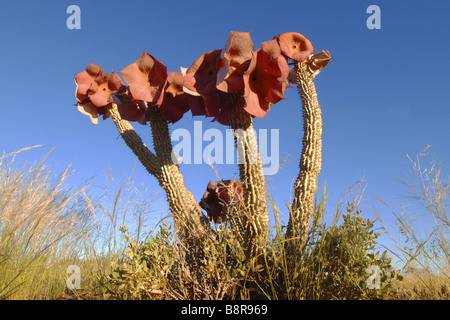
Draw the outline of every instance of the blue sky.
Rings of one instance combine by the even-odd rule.
[[[146,173],[120,138],[111,120],[102,121],[95,127],[87,117],[76,111],[73,76],[92,62],[102,66],[106,72],[119,71],[134,61],[145,50],[165,64],[169,71],[179,71],[180,66],[188,67],[203,53],[223,46],[230,31],[250,31],[256,49],[277,34],[290,31],[300,32],[310,39],[317,51],[328,49],[334,59],[315,80],[323,115],[323,165],[319,180],[320,193],[326,181],[330,217],[339,200],[353,183],[363,177],[367,183],[362,209],[366,216],[372,217],[372,206],[376,207],[388,224],[392,218],[391,213],[378,203],[372,195],[378,196],[397,209],[406,201],[399,179],[406,179],[410,164],[406,154],[414,156],[428,145],[443,164],[443,177],[448,176],[450,121],[449,83],[450,65],[449,59],[450,2],[444,1],[302,1],[283,2],[283,6],[273,1],[124,1],[3,1],[0,13],[0,41],[2,49],[0,63],[0,91],[2,123],[0,127],[0,152],[10,153],[21,148],[41,144],[45,145],[21,155],[21,159],[36,160],[55,146],[50,158],[58,173],[71,164],[76,174],[69,180],[76,186],[95,176],[95,185],[105,185],[108,166],[117,177],[129,175],[136,164],[138,181],[143,176],[150,192],[158,192],[157,181]],[[263,120],[254,120],[255,128],[280,129],[280,160],[289,157],[277,174],[268,177],[268,190],[285,213],[284,201],[290,199],[292,184],[298,173],[302,134],[301,104],[295,87],[286,92],[286,100],[277,103]],[[218,180],[208,164],[180,166],[187,186],[199,200],[209,180]],[[74,4],[81,8],[81,30],[70,30],[66,27],[67,7]],[[370,30],[366,27],[367,7],[374,4],[381,8],[381,30]],[[226,128],[199,117],[193,119],[188,112],[182,120],[170,127],[192,130],[193,120],[203,121],[203,128]],[[154,206],[155,221],[168,213],[162,193]],[[219,175],[225,179],[233,178],[237,165],[217,165]],[[135,127],[145,141],[151,145],[148,128],[136,123]]]

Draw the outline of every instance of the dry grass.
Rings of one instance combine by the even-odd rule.
[[[441,168],[429,152],[429,145],[414,158],[408,157],[411,162],[410,175],[408,181],[402,181],[408,192],[409,203],[416,205],[411,209],[403,208],[400,213],[392,210],[395,219],[393,224],[399,237],[391,235],[391,239],[395,246],[389,250],[396,255],[402,266],[402,272],[405,276],[405,280],[399,290],[399,299],[449,299],[450,279],[450,245],[448,239],[450,235],[450,222],[447,211],[449,202],[450,188],[449,180],[441,177]],[[388,207],[386,203],[381,201]]]
[[[0,298],[25,299],[33,299],[43,297],[55,297],[61,294],[65,287],[64,265],[69,261],[73,262],[78,259],[79,247],[85,235],[89,233],[90,218],[85,209],[80,203],[78,197],[86,187],[75,191],[65,190],[64,185],[69,175],[69,167],[60,175],[54,176],[50,167],[46,165],[46,156],[39,163],[30,165],[26,164],[19,168],[15,168],[16,155],[31,148],[26,148],[17,152],[0,157]]]
[[[428,270],[411,270],[405,277],[398,289],[397,298],[404,300],[450,300],[450,282],[447,276],[441,273],[433,273]],[[448,269],[446,273],[450,272]]]
[[[386,248],[401,261],[404,280],[399,282],[387,255],[377,251],[376,239],[379,235],[372,230],[373,222],[362,217],[358,205],[363,195],[364,187],[347,205],[345,214],[343,203],[338,202],[332,223],[325,223],[326,192],[316,201],[315,214],[305,254],[295,259],[285,255],[286,238],[279,217],[285,215],[269,197],[275,221],[270,243],[258,261],[247,262],[238,241],[227,225],[215,226],[218,238],[207,247],[198,261],[187,261],[188,253],[164,218],[152,229],[145,223],[156,195],[149,194],[144,185],[137,185],[133,175],[117,182],[109,171],[109,186],[103,190],[100,197],[88,196],[91,185],[73,190],[67,187],[69,168],[57,176],[47,164],[47,155],[39,162],[18,167],[15,160],[27,148],[0,158],[0,299],[277,299],[449,299],[450,277],[448,242],[449,228],[447,212],[449,185],[443,182],[435,162],[424,168],[422,162],[426,153],[421,153],[412,164],[413,179],[405,184],[414,202],[419,202],[435,223],[426,233],[416,231],[421,228],[404,212],[395,215],[395,223],[402,238],[395,248]],[[379,264],[385,274],[382,290],[367,290],[365,271],[368,264]],[[82,273],[81,290],[67,290],[67,266],[78,265]]]
[[[24,152],[37,146],[17,151],[0,157],[0,299],[44,299],[77,298],[106,298],[108,291],[103,279],[112,271],[113,263],[122,257],[126,244],[119,229],[127,218],[133,237],[139,241],[140,237],[145,237],[146,218],[154,199],[142,185],[139,189],[132,175],[117,184],[111,172],[109,174],[107,187],[101,191],[101,196],[94,197],[87,195],[92,188],[90,184],[72,191],[67,182],[70,175],[70,167],[60,174],[55,174],[48,164],[49,153],[36,163],[19,166],[16,159]],[[69,290],[66,285],[70,274],[66,272],[71,265],[77,265],[81,271],[81,290]]]

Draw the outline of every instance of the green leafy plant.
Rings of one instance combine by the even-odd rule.
[[[385,298],[389,296],[394,281],[402,279],[398,270],[393,270],[390,258],[387,251],[381,252],[377,250],[377,238],[382,234],[374,232],[374,222],[361,216],[361,211],[357,209],[354,202],[348,202],[347,207],[347,213],[343,215],[343,222],[338,226],[337,219],[331,226],[321,223],[317,225],[310,238],[307,251],[302,262],[302,269],[307,278],[301,276],[303,282],[313,282],[313,286],[308,286],[303,283],[301,294],[307,298],[316,299],[362,299]]]

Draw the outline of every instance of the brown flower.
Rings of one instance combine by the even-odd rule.
[[[276,103],[283,99],[286,86],[287,77],[289,73],[289,68],[286,69],[287,62],[279,57],[274,57],[271,52],[263,49],[258,49],[253,55],[250,65],[244,77],[244,96],[246,104],[244,108],[250,114],[259,118],[263,118],[267,114],[270,109],[271,104]]]
[[[221,52],[220,59],[220,63],[218,67],[216,86],[219,90],[230,93],[236,93],[243,89],[244,86],[243,75],[247,69],[250,63],[254,49],[253,43],[250,36],[250,33],[246,32],[239,32],[233,31],[230,32],[226,43]]]
[[[176,122],[182,118],[183,114],[189,110],[189,96],[183,90],[183,76],[181,72],[169,72],[163,91],[158,100],[157,104],[162,115],[165,119],[172,123]]]
[[[312,55],[306,60],[306,64],[308,65],[309,71],[313,74],[313,78],[319,74],[321,72],[322,68],[325,68],[331,60],[331,56],[328,50],[322,50],[322,51],[316,54]],[[298,83],[296,74],[295,69],[291,69],[289,75],[289,82],[292,83],[296,84]]]
[[[288,63],[288,59],[282,54],[281,49],[276,38],[262,43],[261,45],[261,49],[270,54],[273,58],[277,60],[281,73],[280,81],[283,82],[282,93],[282,99],[284,99],[284,93],[287,88],[289,88],[289,83],[288,79],[290,70]]]
[[[183,86],[191,92],[199,94],[203,99],[205,110],[205,115],[214,117],[219,114],[219,98],[216,87],[217,71],[220,60],[221,49],[217,49],[206,53],[199,57],[187,70],[184,76]]]
[[[148,109],[147,104],[144,100],[138,103],[133,102],[132,97],[131,99],[130,94],[127,89],[128,88],[123,87],[113,95],[114,102],[116,103],[119,113],[122,119],[129,121],[136,121],[142,125],[146,125],[148,118]]]
[[[243,194],[243,187],[238,180],[220,180],[217,184],[211,181],[208,183],[207,189],[200,202],[200,206],[208,213],[209,220],[218,223],[223,223],[227,221],[227,210],[228,206],[238,205],[241,203]]]
[[[123,83],[119,76],[113,72],[110,74],[102,73],[98,75],[92,83],[90,87],[87,92],[89,98],[94,105],[98,107],[101,107],[113,102],[112,94],[120,89],[123,85]]]
[[[288,32],[282,34],[277,37],[275,37],[278,41],[280,46],[281,52],[289,58],[293,59],[293,60],[301,62],[305,61],[314,50],[313,46],[309,40],[303,35],[299,33],[295,32]]]
[[[76,85],[75,97],[80,102],[88,98],[87,92],[91,85],[95,80],[97,76],[103,73],[103,69],[99,66],[92,63],[91,62],[85,70],[81,72],[74,76],[74,78]]]
[[[230,101],[222,96],[220,96],[220,109],[219,114],[212,120],[218,122],[223,125],[228,126],[231,124],[229,117],[232,106]]]
[[[155,103],[158,99],[162,89],[165,84],[167,76],[167,67],[164,65],[148,53],[144,51],[137,59],[134,63],[129,65],[119,72],[127,83],[129,87],[129,92],[133,102],[138,103],[142,101],[150,103]]]
[[[89,116],[92,123],[94,124],[98,124],[98,116],[103,114],[105,119],[107,115],[104,107],[113,101],[113,95],[119,90],[124,87],[123,83],[119,76],[113,72],[111,74],[103,73],[103,69],[92,63],[86,68],[86,70],[74,76],[76,87],[75,96],[78,101],[77,106],[78,111]]]

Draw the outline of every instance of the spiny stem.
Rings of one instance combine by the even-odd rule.
[[[314,213],[314,204],[315,194],[317,187],[318,175],[321,169],[322,145],[321,134],[322,136],[322,124],[321,111],[315,87],[313,80],[314,76],[309,69],[306,62],[295,62],[295,68],[298,85],[297,87],[302,101],[303,122],[304,132],[302,153],[299,166],[300,172],[294,186],[294,197],[287,229],[286,234],[287,239],[295,239],[290,242],[292,248],[299,249],[302,254],[308,238],[309,225]]]
[[[265,191],[265,178],[263,172],[262,163],[259,155],[256,137],[253,127],[251,115],[244,110],[245,102],[241,92],[236,94],[227,94],[227,98],[231,102],[230,119],[231,126],[235,133],[235,141],[237,150],[239,154],[239,165],[240,179],[243,186],[243,209],[239,213],[239,220],[236,224],[243,240],[244,248],[248,257],[255,257],[260,254],[262,249],[268,240],[268,232],[269,222]]]
[[[123,120],[120,115],[116,104],[115,103],[107,105],[107,111],[111,117],[123,139],[127,145],[133,152],[137,157],[141,163],[149,173],[155,176],[158,174],[159,169],[160,165],[159,161],[155,155],[150,151],[142,140],[139,136],[135,131],[133,127],[127,120]]]
[[[160,170],[161,177],[160,184],[165,190],[167,195],[167,199],[175,221],[177,230],[181,234],[187,235],[191,233],[198,235],[211,231],[208,220],[202,213],[201,208],[191,192],[185,187],[183,177],[177,164],[173,162],[172,155],[172,148],[167,121],[163,117],[156,106],[149,105],[149,116],[154,146],[157,156],[161,163]]]
[[[149,106],[150,120],[154,145],[157,155],[155,156],[147,147],[143,142],[132,126],[128,121],[122,119],[115,104],[108,105],[108,111],[126,144],[130,148],[147,170],[151,174],[157,179],[161,187],[165,190],[169,207],[171,211],[175,224],[175,228],[181,239],[190,244],[197,242],[197,247],[199,238],[203,239],[210,236],[212,232],[207,219],[204,216],[199,205],[190,191],[185,187],[183,177],[179,170],[178,166],[171,159],[172,148],[169,133],[167,122],[162,116],[157,108],[153,106]]]

